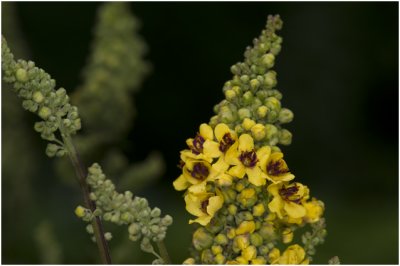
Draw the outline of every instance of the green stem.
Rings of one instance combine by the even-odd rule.
[[[74,146],[71,138],[69,134],[64,134],[61,129],[61,133],[65,146],[64,146],[68,153],[70,159],[74,168],[83,194],[85,207],[90,209],[93,213],[95,211],[96,207],[95,203],[90,199],[90,191],[89,187],[86,182],[87,173],[86,169],[82,164],[77,151]],[[112,264],[109,250],[107,242],[104,236],[104,231],[100,217],[96,216],[92,223],[94,233],[100,254],[103,264]]]
[[[165,245],[163,241],[159,241],[158,243],[157,241],[157,247],[158,245],[159,252],[164,262],[164,264],[171,264],[170,258],[167,250]]]

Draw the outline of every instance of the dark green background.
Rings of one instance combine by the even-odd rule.
[[[176,164],[179,160],[179,151],[185,147],[185,139],[194,135],[200,123],[207,122],[213,114],[211,108],[223,98],[221,91],[224,82],[231,78],[229,67],[241,59],[245,48],[264,27],[267,15],[279,13],[284,21],[284,27],[280,34],[284,39],[282,53],[277,57],[278,89],[284,94],[283,105],[294,111],[295,119],[288,127],[294,134],[293,145],[283,148],[287,162],[299,181],[309,186],[313,195],[325,202],[328,233],[326,243],[318,249],[315,263],[326,263],[331,256],[338,255],[345,264],[398,264],[398,4],[393,2],[378,3],[160,3],[131,3],[132,12],[142,21],[141,33],[149,47],[148,60],[153,64],[153,71],[135,98],[138,116],[123,148],[133,161],[141,160],[152,150],[161,150],[168,167],[163,178],[157,185],[135,192],[139,195],[148,197],[151,204],[174,216],[175,222],[168,233],[167,242],[174,263],[179,263],[187,257],[192,227],[187,224],[189,216],[185,211],[181,193],[173,190],[171,183],[179,174]],[[37,153],[44,162],[40,176],[32,176],[37,205],[24,207],[30,211],[16,220],[10,212],[3,212],[2,263],[40,263],[30,229],[45,215],[53,221],[57,237],[63,248],[64,263],[94,263],[97,250],[89,241],[82,224],[73,214],[74,207],[81,202],[78,188],[63,186],[52,174],[51,162],[43,155],[45,143],[36,135],[40,148]],[[80,82],[80,72],[88,54],[97,3],[18,3],[17,8],[22,30],[34,61],[52,75],[60,87],[75,88]],[[132,263],[150,263],[150,257],[134,251],[137,247],[132,245]],[[7,200],[7,190],[3,187],[3,205]]]

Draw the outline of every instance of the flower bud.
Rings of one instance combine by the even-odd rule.
[[[256,265],[265,265],[267,262],[265,258],[261,256],[260,256],[256,257],[257,258],[251,260],[251,264]]]
[[[262,203],[260,203],[256,205],[253,208],[253,215],[256,216],[262,216],[264,214],[265,210],[264,204]]]
[[[292,111],[286,108],[282,108],[280,112],[279,113],[278,119],[281,124],[282,122],[282,124],[291,122],[293,120],[293,116],[294,116]]]
[[[282,129],[279,133],[279,143],[283,145],[290,145],[292,141],[292,136],[291,132],[285,129]]]
[[[249,261],[250,260],[254,259],[257,255],[257,251],[256,247],[252,246],[249,246],[243,250],[241,254],[243,258],[244,258]]]
[[[75,212],[76,216],[80,218],[84,217],[87,213],[88,210],[85,208],[79,205],[79,206],[76,207]]]
[[[260,85],[260,83],[257,79],[253,79],[250,81],[250,85],[254,92]]]
[[[162,225],[167,226],[171,225],[173,222],[173,218],[169,215],[167,215],[163,217],[162,220]]]
[[[236,248],[240,250],[244,250],[246,248],[250,245],[250,243],[248,235],[239,235],[234,238],[233,245]]]
[[[287,244],[288,243],[292,242],[293,238],[294,235],[292,230],[289,228],[285,228],[282,233],[282,239],[283,243]]]
[[[242,256],[238,256],[236,259],[237,263],[243,265],[247,265],[248,263],[248,261],[244,258]]]
[[[242,123],[243,128],[246,130],[250,130],[256,123],[255,121],[248,118],[244,118],[244,119]]]
[[[140,225],[136,223],[132,223],[128,228],[128,231],[130,235],[136,235],[140,234],[141,230]]]
[[[269,53],[267,54],[266,54],[261,57],[261,61],[262,65],[268,68],[272,68],[274,66],[275,58],[274,54],[270,53]]]
[[[277,85],[276,74],[276,72],[274,71],[268,71],[267,74],[264,75],[264,84],[268,90],[269,89],[270,89]]]
[[[246,107],[246,105],[250,105],[252,102],[254,98],[254,97],[251,91],[248,91],[244,93],[242,97],[243,101],[243,103]]]
[[[243,120],[247,118],[251,117],[251,111],[249,109],[245,108],[240,108],[238,111],[238,115],[240,120]]]
[[[254,221],[243,221],[235,231],[236,235],[238,235],[250,233],[250,234],[254,232],[255,228],[255,224]]]
[[[43,94],[39,91],[35,91],[37,92],[34,92],[32,97],[33,101],[36,101],[34,102],[39,103],[43,102],[44,98]]]
[[[254,233],[250,234],[250,240],[251,244],[257,247],[261,246],[263,243],[263,239],[260,234],[253,232]]]
[[[86,231],[90,234],[94,234],[94,232],[92,224],[88,224],[86,227]]]
[[[237,206],[233,204],[231,204],[228,206],[228,210],[229,214],[234,215],[237,213]]]
[[[108,241],[110,241],[112,238],[112,234],[110,232],[106,232],[104,235],[104,238]]]
[[[211,248],[211,250],[214,255],[221,254],[223,250],[221,246],[219,245],[213,245]]]
[[[257,124],[252,127],[251,126],[251,131],[252,135],[255,140],[259,141],[265,138],[266,133],[265,132],[265,127],[261,124]]]
[[[224,264],[226,260],[225,256],[221,254],[217,254],[215,257],[215,262],[220,265]]]
[[[239,195],[237,196],[237,200],[244,208],[248,208],[252,206],[256,203],[257,199],[257,196],[255,190],[252,188],[245,188],[247,189],[243,189]]]
[[[188,258],[181,264],[188,265],[192,265],[196,263],[194,259],[195,258]]]
[[[200,227],[194,232],[192,242],[196,250],[203,250],[208,248],[211,247],[211,246],[213,242],[213,237],[211,234],[207,232],[207,230],[202,227]]]
[[[50,116],[52,112],[51,113],[51,109],[45,106],[44,106],[42,107],[41,107],[38,114],[41,118],[45,120],[46,119]]]
[[[262,105],[258,107],[256,112],[258,117],[260,118],[264,118],[267,115],[268,109],[266,106]]]
[[[221,233],[219,234],[215,237],[215,242],[219,245],[224,245],[228,244],[228,240],[227,236]]]
[[[157,208],[154,208],[151,212],[151,217],[159,217],[161,214],[161,210],[160,209],[156,207]]]
[[[227,100],[232,101],[236,98],[237,95],[235,91],[231,89],[229,89],[225,91],[225,96]]]
[[[29,77],[28,78],[28,73],[25,69],[21,68],[19,68],[16,72],[16,77],[17,81],[24,83],[28,81]]]

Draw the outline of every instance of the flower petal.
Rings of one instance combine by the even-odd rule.
[[[216,179],[216,183],[220,186],[228,186],[232,185],[232,176],[231,176],[227,174],[222,174],[218,175],[215,179]]]
[[[190,193],[189,195],[188,193],[185,197],[186,206],[186,210],[190,213],[195,216],[201,216],[205,215],[202,211],[200,207],[200,201],[197,201],[195,197],[191,197]]]
[[[279,218],[282,218],[282,214],[281,211],[283,207],[284,203],[282,199],[279,197],[274,197],[272,201],[268,204],[268,208],[269,208],[271,212],[273,212],[277,214]]]
[[[173,183],[174,188],[179,191],[184,190],[189,187],[190,184],[184,176],[185,175],[180,175]]]
[[[237,165],[241,164],[241,163],[239,159],[240,152],[239,154],[238,147],[239,143],[237,142],[235,142],[226,152],[225,156],[225,160],[228,164],[233,165]]]
[[[232,167],[228,170],[228,174],[229,174],[234,177],[241,178],[239,179],[243,178],[246,172],[245,168],[244,166],[240,164],[241,165],[237,165]]]
[[[189,224],[195,223],[196,222],[204,226],[206,226],[210,221],[212,217],[205,215],[203,216],[202,216],[194,220],[189,220]]]
[[[217,125],[214,130],[216,139],[219,141],[217,142],[221,141],[223,137],[226,133],[230,133],[230,129],[229,128],[226,124],[221,123]]]
[[[304,206],[291,202],[286,202],[284,206],[284,210],[287,212],[290,217],[296,218],[300,218],[305,216],[306,214],[306,210],[304,207]]]
[[[216,212],[222,207],[223,203],[223,198],[220,196],[213,196],[209,198],[209,202],[207,208],[207,212],[212,218]]]
[[[250,151],[254,149],[254,142],[252,137],[248,134],[242,134],[239,138],[239,151]]]
[[[202,137],[207,140],[207,139],[212,140],[214,139],[214,136],[212,128],[209,125],[205,123],[204,123],[200,125],[199,132]]]
[[[248,176],[249,182],[256,186],[262,186],[266,184],[266,177],[265,173],[262,172],[260,168],[256,166],[257,167],[250,168],[246,168],[246,172]]]
[[[203,147],[203,151],[204,155],[208,157],[215,158],[219,157],[223,154],[222,153],[219,149],[219,144],[216,142],[208,139],[204,142]]]
[[[257,157],[259,160],[259,164],[261,169],[266,172],[266,166],[271,153],[271,148],[268,146],[264,146],[258,150],[257,153]]]
[[[194,185],[192,185],[188,188],[189,192],[194,194],[205,193],[206,191],[206,182],[201,182],[201,183]]]
[[[267,178],[271,181],[276,184],[281,182],[293,180],[296,177],[292,174],[290,173],[286,173],[288,174],[285,174],[277,176],[270,176],[269,174]]]
[[[218,160],[217,162],[212,165],[212,168],[219,173],[223,173],[229,168],[229,164],[226,162],[225,161],[225,156],[221,156]]]

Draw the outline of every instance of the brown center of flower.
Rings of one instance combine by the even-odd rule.
[[[191,176],[198,180],[204,181],[208,176],[209,174],[209,170],[207,166],[200,162],[199,163],[195,163],[191,172]]]
[[[209,199],[207,199],[201,202],[201,209],[205,214],[209,214],[207,212],[207,208],[209,204]]]
[[[219,144],[219,150],[224,153],[232,146],[235,141],[234,142],[233,138],[232,138],[230,133],[226,133],[221,140]]]
[[[293,185],[288,187],[282,186],[281,190],[280,188],[279,191],[279,195],[286,201],[290,201],[295,203],[300,204],[302,198],[301,196],[297,194],[299,190],[299,188],[296,183]]]
[[[258,159],[255,151],[254,149],[251,151],[246,151],[242,152],[240,156],[239,157],[240,161],[242,162],[244,166],[249,167],[251,168],[255,166],[258,161]]]
[[[195,154],[197,155],[203,152],[203,145],[205,141],[205,139],[199,134],[197,134],[193,141],[193,143],[191,147],[191,151]]]
[[[267,166],[267,172],[269,175],[276,176],[284,174],[289,172],[289,170],[285,163],[282,159],[281,159],[274,161],[275,160],[271,160]]]

